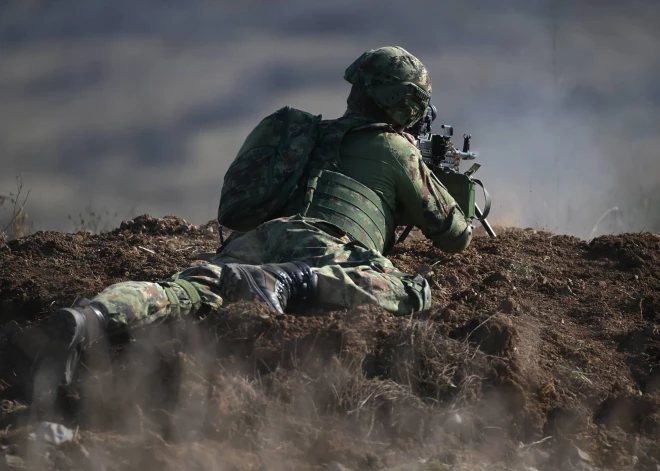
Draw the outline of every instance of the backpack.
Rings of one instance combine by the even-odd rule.
[[[287,106],[264,118],[248,136],[225,175],[218,212],[218,220],[220,225],[239,232],[246,232],[271,219],[282,216],[283,210],[298,189],[298,185],[308,166],[313,149],[319,137],[319,125],[321,121],[321,115],[314,115]]]

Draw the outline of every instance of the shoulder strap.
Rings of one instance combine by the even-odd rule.
[[[375,123],[362,119],[351,117],[343,117],[333,120],[327,120],[321,121],[321,134],[313,153],[315,163],[320,167],[325,167],[327,163],[338,162],[339,158],[340,145],[345,135],[350,132],[375,129],[382,130],[382,132],[395,132],[393,128],[388,124],[384,123]]]

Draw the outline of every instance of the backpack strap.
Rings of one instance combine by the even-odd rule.
[[[314,150],[312,154],[312,162],[314,167],[335,170],[339,170],[339,161],[341,142],[347,133],[364,130],[377,129],[382,130],[382,132],[396,132],[389,124],[383,123],[374,123],[363,119],[352,117],[342,117],[334,120],[325,120],[321,122],[321,133]]]

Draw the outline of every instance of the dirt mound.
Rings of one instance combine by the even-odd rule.
[[[0,353],[0,468],[20,465],[50,469],[330,469],[538,469],[659,469],[660,453],[660,237],[649,233],[599,237],[589,243],[576,238],[531,230],[507,229],[495,240],[479,236],[465,254],[444,255],[415,234],[390,255],[396,267],[423,274],[433,287],[434,306],[429,313],[396,318],[378,309],[364,308],[299,317],[275,316],[256,305],[238,304],[185,323],[159,325],[137,333],[132,342],[91,351],[85,363],[90,366],[73,389],[30,406],[13,384],[19,369],[7,344]],[[104,235],[41,233],[0,245],[0,323],[29,323],[115,282],[128,279],[157,280],[199,261],[199,252],[214,252],[218,242],[217,225],[194,226],[174,217],[158,219],[143,215]],[[76,433],[59,446],[40,436],[44,421],[58,422]]]

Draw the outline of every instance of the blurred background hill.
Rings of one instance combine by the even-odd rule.
[[[73,230],[69,216],[89,210],[108,213],[111,225],[136,214],[175,214],[197,224],[214,218],[225,171],[249,130],[265,115],[287,104],[332,118],[343,113],[349,86],[342,78],[344,69],[366,49],[400,44],[421,59],[431,72],[439,121],[454,125],[457,134],[471,132],[483,166],[479,173],[494,197],[493,223],[532,226],[588,237],[594,233],[649,230],[660,232],[660,158],[660,1],[517,0],[423,1],[356,0],[222,1],[106,0],[0,1],[0,195],[15,191],[15,175],[23,174],[24,188],[32,190],[26,208],[36,229]],[[7,222],[10,208],[0,208],[0,220]]]

